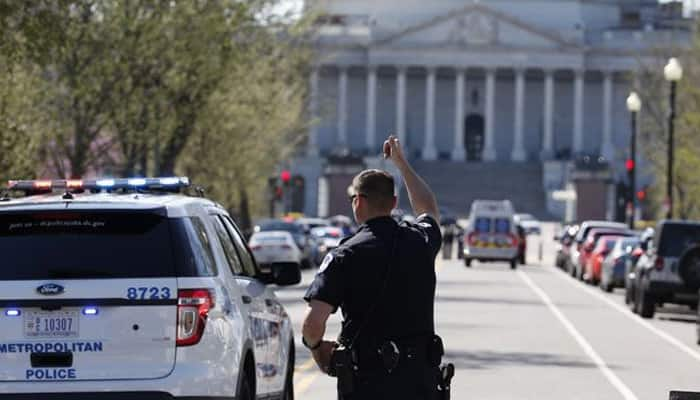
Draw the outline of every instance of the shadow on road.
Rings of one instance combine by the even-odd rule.
[[[485,351],[465,352],[455,352],[447,351],[446,358],[448,361],[454,363],[458,369],[490,369],[505,366],[518,366],[522,365],[554,367],[591,368],[597,368],[594,363],[557,355],[542,353],[512,352]]]

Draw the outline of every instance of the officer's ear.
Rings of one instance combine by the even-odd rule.
[[[393,196],[392,204],[391,209],[391,210],[396,209],[396,208],[398,204],[398,200],[397,196]]]

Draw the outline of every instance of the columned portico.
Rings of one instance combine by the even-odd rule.
[[[483,159],[486,161],[495,161],[497,156],[495,149],[495,132],[494,128],[495,108],[495,75],[496,71],[493,69],[486,69],[485,88],[486,93],[485,96],[485,134]]]
[[[524,141],[523,137],[524,133],[524,113],[525,79],[525,70],[519,67],[515,72],[515,97],[514,101],[515,105],[514,126],[514,141],[513,150],[511,156],[512,161],[526,161],[526,153],[524,147]]]
[[[337,135],[338,133],[337,142],[339,147],[343,149],[348,148],[347,127],[347,98],[348,76],[347,67],[343,66],[339,67],[338,90],[337,115]]]
[[[583,150],[583,124],[584,102],[584,71],[580,69],[574,70],[574,107],[573,130],[573,154],[580,154]]]
[[[318,104],[319,80],[319,69],[315,66],[311,68],[310,81],[309,111],[309,115],[313,125],[310,128],[309,136],[307,144],[307,155],[310,157],[316,157],[319,155],[318,136],[318,131],[317,120],[319,116]]]
[[[612,130],[612,109],[613,87],[612,85],[613,81],[611,71],[603,71],[603,115],[602,138],[601,152],[604,157],[609,160],[613,159]]]
[[[453,161],[465,161],[466,155],[464,138],[465,130],[465,104],[464,100],[465,82],[465,70],[461,69],[456,69],[455,90],[455,115],[454,138],[454,146],[451,157]]]
[[[544,160],[561,157],[561,153],[575,155],[599,150],[609,160],[614,159],[613,132],[613,119],[614,73],[609,71],[593,71],[589,77],[590,83],[602,85],[600,138],[587,147],[584,141],[584,118],[585,70],[560,66],[545,68],[529,65],[509,69],[505,67],[457,66],[442,70],[440,76],[442,89],[446,78],[453,74],[453,92],[438,91],[436,66],[423,66],[424,74],[415,73],[410,76],[412,87],[424,85],[424,116],[410,108],[418,103],[414,97],[408,98],[408,67],[403,65],[364,65],[366,89],[363,100],[366,114],[361,128],[349,126],[349,68],[359,72],[361,65],[325,66],[337,72],[337,111],[334,143],[337,148],[355,151],[360,142],[363,154],[374,154],[377,142],[377,127],[386,126],[379,118],[387,118],[378,110],[386,105],[386,96],[381,104],[377,98],[381,80],[390,79],[395,81],[395,91],[390,97],[395,103],[395,120],[389,123],[400,140],[409,147],[409,154],[417,154],[426,162],[446,158],[456,162],[473,161],[495,161],[504,157],[513,162],[533,161],[531,156]],[[309,115],[318,116],[320,107],[319,91],[321,67],[314,67],[310,73]],[[319,155],[318,127],[314,125],[309,132],[307,155]],[[559,102],[556,91],[559,80],[563,86],[568,85],[573,94],[573,104]],[[453,103],[454,121],[449,132],[445,131],[444,108],[446,96]],[[556,120],[568,119],[566,132],[572,139],[557,139]],[[539,119],[541,147],[534,150],[527,140],[537,134],[533,118]],[[540,79],[542,91],[534,97],[527,89],[527,79]],[[534,115],[526,110],[526,98],[529,105],[532,101],[541,102],[541,115]],[[512,82],[512,89],[504,93],[497,93],[497,88],[508,82]],[[512,96],[512,108],[503,105],[505,101],[498,96]],[[506,154],[503,147],[507,140],[511,146]],[[348,138],[350,134],[363,136],[360,140]],[[412,141],[408,137],[409,123],[412,128]],[[414,139],[415,132],[419,132],[419,142]],[[556,72],[560,72],[559,78],[555,79]],[[378,74],[381,66],[383,75]]]
[[[554,72],[551,70],[544,70],[544,99],[543,122],[543,147],[541,157],[544,160],[549,159],[554,155],[553,138],[553,128],[554,106]]]
[[[432,67],[428,67],[426,71],[426,92],[425,131],[425,141],[422,155],[424,160],[431,161],[437,159],[437,151],[435,145],[435,93],[436,69]]]
[[[368,150],[374,147],[376,139],[376,107],[377,71],[375,66],[369,66],[367,70],[367,79],[366,122],[365,133],[366,131],[365,145]]]
[[[403,66],[397,66],[396,91],[396,120],[395,127],[397,136],[402,143],[406,143],[406,68]]]

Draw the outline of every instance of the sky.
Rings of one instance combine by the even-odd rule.
[[[281,0],[280,4],[278,8],[277,12],[282,13],[292,10],[296,12],[300,12],[303,5],[303,0]],[[687,12],[692,9],[696,9],[696,10],[700,8],[700,0],[684,0],[684,9]],[[671,0],[661,0],[662,4],[663,3]],[[383,0],[376,0],[381,1]]]

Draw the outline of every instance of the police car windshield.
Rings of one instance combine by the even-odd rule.
[[[169,224],[167,218],[151,213],[98,212],[84,213],[52,211],[36,213],[8,214],[0,215],[0,250],[1,258],[0,280],[32,280],[64,278],[117,278],[174,276],[175,272]]]

